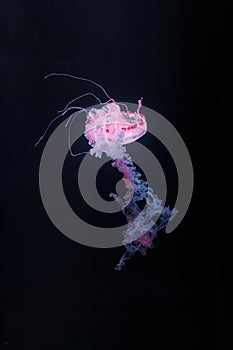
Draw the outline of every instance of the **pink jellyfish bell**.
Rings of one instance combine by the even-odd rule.
[[[139,109],[141,106],[141,100],[139,100],[139,106],[137,112],[123,111],[120,108],[119,104],[113,102],[105,104],[102,108],[99,109],[93,108],[88,112],[86,121],[85,136],[89,141],[90,145],[95,148],[100,148],[100,144],[103,150],[104,149],[104,145],[113,143],[117,141],[122,145],[124,145],[133,142],[141,137],[146,133],[147,129],[147,124],[145,118],[143,114],[139,114]]]

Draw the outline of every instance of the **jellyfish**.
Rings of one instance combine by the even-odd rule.
[[[144,255],[146,255],[148,249],[154,247],[154,240],[161,229],[165,228],[168,222],[173,219],[177,212],[176,208],[163,207],[162,202],[148,185],[147,181],[141,179],[141,175],[137,170],[130,155],[126,152],[126,145],[130,143],[134,142],[147,133],[147,124],[145,116],[140,111],[142,104],[142,98],[138,100],[138,106],[136,111],[129,111],[127,105],[121,103],[117,103],[106,91],[101,85],[89,79],[75,76],[63,73],[52,73],[44,77],[57,76],[63,76],[85,81],[92,83],[101,89],[107,97],[107,101],[103,103],[97,96],[89,92],[78,97],[69,102],[48,125],[44,133],[37,142],[35,146],[41,141],[54,121],[63,116],[70,110],[78,110],[78,113],[69,117],[65,125],[68,129],[68,137],[70,153],[73,156],[78,156],[82,154],[87,153],[98,158],[105,154],[112,160],[112,166],[122,173],[126,191],[122,199],[115,193],[110,193],[109,196],[116,200],[127,220],[127,228],[123,233],[123,243],[125,250],[114,270],[121,270],[126,263],[137,251]],[[70,137],[73,120],[82,112],[85,112],[86,116],[84,135],[91,147],[89,152],[82,152],[75,155],[72,150]],[[95,108],[85,109],[81,107],[71,105],[77,100],[88,95],[94,97],[99,103],[99,108]],[[140,200],[145,202],[144,211],[140,208],[139,204]],[[160,219],[155,221],[155,218]]]

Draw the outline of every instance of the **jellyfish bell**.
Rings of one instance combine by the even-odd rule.
[[[146,133],[147,129],[147,124],[144,115],[137,112],[122,111],[119,105],[115,102],[111,102],[106,104],[99,109],[93,108],[88,112],[86,122],[85,131],[84,136],[88,139],[89,143],[92,147],[100,145],[100,144],[113,143],[117,140],[121,145],[124,145],[135,141],[141,137]]]

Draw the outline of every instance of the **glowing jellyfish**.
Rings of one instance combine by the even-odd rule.
[[[108,99],[107,103],[102,103],[97,96],[91,93],[87,93],[74,99],[68,103],[61,113],[50,122],[41,138],[37,141],[36,145],[42,140],[51,124],[60,117],[65,115],[68,111],[74,109],[86,112],[85,136],[88,140],[91,147],[89,154],[101,158],[103,152],[113,160],[112,166],[117,168],[119,172],[123,173],[123,179],[126,189],[126,193],[122,199],[116,193],[109,193],[120,205],[128,223],[127,229],[123,233],[123,243],[126,249],[115,269],[119,270],[125,265],[125,261],[133,256],[138,250],[141,254],[145,255],[148,248],[153,248],[153,240],[157,235],[158,231],[165,227],[169,221],[176,215],[177,211],[168,207],[163,207],[162,202],[144,180],[140,179],[141,173],[137,172],[130,155],[126,153],[126,148],[124,145],[135,141],[144,135],[147,131],[147,123],[144,115],[139,113],[142,105],[142,97],[138,102],[138,107],[135,112],[129,111],[127,106],[116,102],[110,97],[102,86],[87,78],[75,77],[67,74],[59,73],[53,73],[45,77],[54,76],[65,76],[89,82],[99,87],[104,92]],[[71,106],[71,103],[87,95],[91,95],[97,99],[100,104],[100,108],[92,108],[89,110],[79,107]],[[75,154],[71,151],[70,132],[73,121],[72,116],[67,120],[66,127],[69,123],[69,138],[70,152],[72,156],[77,156],[86,152]],[[144,210],[140,209],[137,203],[143,200],[146,202]],[[159,217],[159,223],[155,222],[155,216]]]

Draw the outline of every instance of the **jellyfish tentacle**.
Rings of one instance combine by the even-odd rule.
[[[73,99],[68,103],[67,104],[63,110],[59,110],[58,113],[62,113],[74,102],[80,99],[89,95],[89,96],[93,96],[101,105],[102,103],[101,101],[95,94],[91,93],[87,92],[89,93],[86,93]]]
[[[52,124],[61,117],[63,117],[68,111],[73,109],[84,110],[86,110],[81,107],[69,107],[67,110],[62,113],[61,113],[52,119],[51,121],[47,126],[43,134],[42,135],[34,145],[35,148],[42,140],[43,140],[49,129]]]
[[[53,76],[60,76],[67,77],[75,79],[84,81],[89,82],[100,88],[102,90],[109,100],[113,100],[102,86],[94,81],[90,79],[83,77],[76,76],[65,73],[51,73],[47,75],[43,78],[46,79]]]
[[[81,154],[85,154],[89,153],[89,151],[87,152],[83,152],[76,154],[75,155],[72,151],[71,136],[71,131],[72,125],[74,121],[81,112],[85,112],[87,116],[87,110],[85,109],[83,109],[81,110],[73,115],[73,114],[69,117],[68,121],[67,121],[65,126],[67,127],[69,123],[68,136],[68,141],[69,149],[71,156],[75,157],[81,155]],[[70,109],[72,108],[71,106]]]

